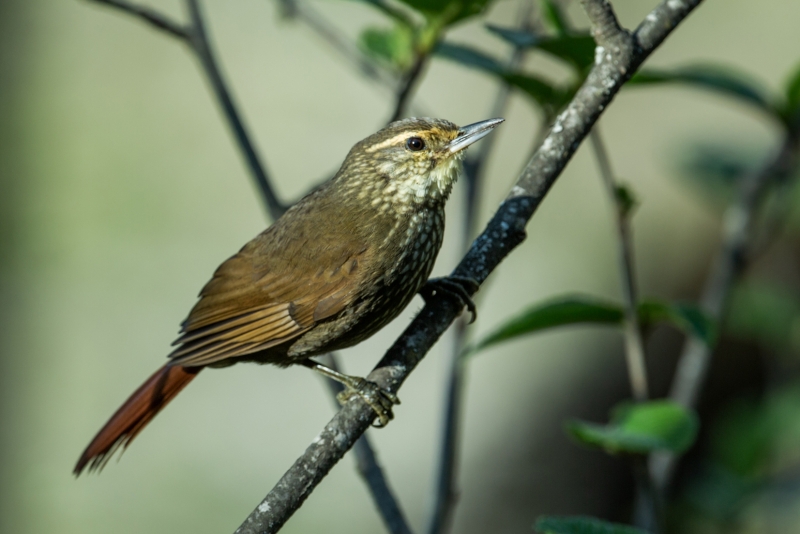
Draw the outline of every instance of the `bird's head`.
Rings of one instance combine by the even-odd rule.
[[[345,182],[343,186],[357,190],[358,197],[372,197],[375,203],[389,202],[410,205],[428,202],[445,202],[458,175],[461,160],[467,147],[492,131],[504,119],[490,119],[462,127],[445,120],[428,118],[409,118],[394,122],[358,143],[352,148],[337,178]]]

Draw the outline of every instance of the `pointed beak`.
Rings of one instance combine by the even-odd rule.
[[[451,154],[458,153],[490,133],[497,126],[505,120],[501,118],[496,118],[485,120],[462,127],[459,129],[457,137],[447,145],[445,146],[445,150]]]

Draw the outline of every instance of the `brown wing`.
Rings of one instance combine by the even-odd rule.
[[[308,240],[295,232],[291,240],[285,239],[286,230],[279,227],[269,229],[248,244],[237,254],[222,264],[200,293],[200,299],[183,325],[183,334],[174,344],[181,345],[169,356],[177,363],[187,366],[202,366],[264,350],[297,337],[311,329],[317,322],[335,315],[356,299],[360,276],[364,276],[364,263],[369,249],[353,239],[345,242],[318,238]]]

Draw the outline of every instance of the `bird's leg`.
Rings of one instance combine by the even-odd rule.
[[[379,419],[378,423],[372,426],[385,427],[394,416],[392,410],[393,405],[400,404],[399,398],[391,392],[364,378],[344,374],[321,364],[310,359],[306,359],[299,363],[323,375],[344,385],[345,389],[337,395],[337,400],[343,405],[355,395],[359,396],[375,411]]]
[[[476,292],[480,286],[477,281],[469,277],[453,276],[434,278],[429,279],[419,291],[420,294],[426,302],[431,297],[437,294],[441,294],[449,298],[456,300],[464,309],[465,306],[471,314],[470,324],[476,320],[477,316],[476,307],[471,297],[471,293]]]

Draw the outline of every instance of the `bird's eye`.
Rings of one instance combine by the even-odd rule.
[[[417,137],[410,137],[406,142],[407,148],[412,151],[419,151],[425,148],[425,143],[421,138]]]

